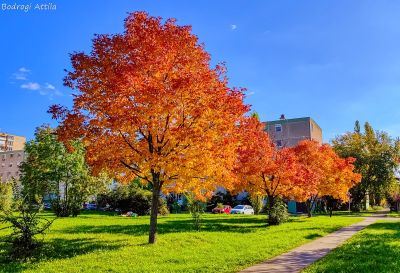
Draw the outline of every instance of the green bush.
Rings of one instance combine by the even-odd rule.
[[[254,210],[254,214],[258,214],[262,211],[264,204],[264,198],[263,196],[255,195],[254,196],[250,196],[250,201],[252,206]]]
[[[202,215],[204,212],[205,207],[205,203],[202,202],[196,199],[192,194],[189,193],[185,195],[188,203],[188,208],[190,213],[191,213],[193,221],[193,228],[198,231],[200,231],[202,224]]]
[[[13,186],[12,182],[0,182],[0,211],[9,211],[12,209],[13,201]]]
[[[144,189],[134,183],[129,185],[120,185],[114,190],[106,194],[102,194],[97,196],[97,203],[99,207],[105,207],[109,205],[111,209],[120,211],[123,213],[131,211],[140,215],[147,215],[150,213],[151,205],[152,193],[150,190]],[[168,208],[164,199],[160,198],[159,201],[159,214],[164,215],[170,214]]]
[[[275,198],[272,207],[268,209],[268,224],[271,225],[278,225],[288,220],[288,212],[287,207],[283,200],[280,198]]]
[[[159,203],[159,209],[158,207],[159,214],[164,216],[169,215],[170,212],[169,211],[166,201],[164,199],[160,198]]]

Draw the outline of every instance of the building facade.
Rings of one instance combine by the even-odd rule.
[[[282,114],[279,120],[268,121],[264,123],[265,125],[265,130],[268,134],[277,147],[281,148],[284,147],[292,147],[297,145],[297,143],[303,140],[314,140],[322,144],[322,130],[318,124],[310,117],[287,119]]]
[[[26,139],[25,137],[13,135],[5,133],[0,132],[0,152],[15,151],[25,150],[24,149]]]
[[[18,150],[20,151],[14,151],[0,152],[0,182],[3,182],[8,181],[14,178],[18,180],[20,175],[19,169],[19,165],[22,163],[25,158],[25,154],[23,150]]]

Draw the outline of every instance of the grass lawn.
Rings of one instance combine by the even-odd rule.
[[[391,212],[387,215],[390,217],[400,217],[400,213],[398,212]]]
[[[338,216],[344,216],[361,217],[370,216],[374,214],[374,211],[362,211],[358,212],[340,211],[333,211],[333,217]]]
[[[246,215],[204,215],[204,227],[201,232],[191,231],[191,217],[187,214],[164,216],[159,218],[159,233],[157,245],[147,245],[149,217],[129,218],[96,214],[84,214],[74,218],[65,218],[56,220],[45,238],[44,254],[24,263],[9,262],[4,257],[4,245],[0,245],[0,272],[97,272],[234,272],[282,253],[309,241],[361,220],[355,217],[337,216],[330,218],[326,216],[319,216],[311,218],[301,217],[292,217],[289,222],[279,226],[266,227],[265,215],[256,216]],[[5,230],[1,230],[0,236],[6,236]]]
[[[319,272],[340,273],[350,272],[355,273],[390,273],[396,273],[400,272],[400,223],[396,221],[381,221],[369,226],[356,235],[345,244],[335,250],[303,271],[302,273],[315,273]]]

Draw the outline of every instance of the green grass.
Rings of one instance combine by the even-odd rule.
[[[374,214],[374,211],[364,211],[356,212],[350,211],[352,212],[346,211],[333,211],[333,217],[338,216],[344,216],[361,217],[370,216]],[[323,215],[322,213],[321,215]]]
[[[278,226],[267,227],[264,215],[257,216],[243,215],[204,215],[204,227],[201,232],[193,231],[191,227],[191,217],[186,214],[165,216],[159,218],[159,233],[157,245],[147,245],[147,238],[149,217],[131,218],[92,214],[83,214],[76,218],[69,218],[57,219],[46,236],[44,242],[43,253],[28,262],[9,262],[4,257],[5,252],[4,246],[0,245],[0,272],[97,272],[234,272],[282,253],[309,241],[361,220],[355,217],[336,216],[331,218],[324,216],[319,216],[311,218],[301,217],[291,217],[289,222]],[[6,232],[2,229],[0,236],[5,236]]]
[[[320,273],[324,272],[335,273],[345,273],[349,272],[356,273],[396,273],[400,272],[400,222],[383,221],[372,224],[356,235],[345,244],[334,250],[329,254],[306,269],[301,273]]]
[[[391,217],[400,217],[400,212],[393,212],[393,211],[389,213],[388,216]]]

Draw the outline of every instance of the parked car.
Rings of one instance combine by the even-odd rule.
[[[84,205],[84,208],[87,210],[95,210],[97,209],[97,205],[94,203],[88,203]]]
[[[237,205],[232,209],[230,213],[233,214],[254,214],[254,210],[251,206],[247,205]]]
[[[214,207],[216,208],[212,209],[212,213],[217,214],[221,214],[223,213],[230,214],[231,210],[232,210],[231,206],[227,205],[222,206],[224,207]]]
[[[52,207],[50,202],[44,202],[43,204],[43,208],[46,210],[50,210]]]

